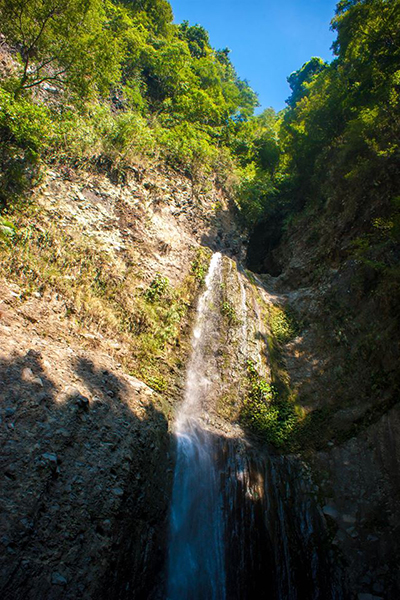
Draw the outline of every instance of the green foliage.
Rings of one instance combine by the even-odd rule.
[[[306,236],[307,222],[311,213],[315,230],[325,234],[308,238],[310,245],[319,247],[324,236],[326,243],[323,249],[326,264],[334,257],[342,256],[343,236],[351,238],[346,243],[350,255],[356,247],[356,254],[362,263],[380,273],[379,277],[397,294],[396,258],[398,254],[398,211],[392,199],[398,196],[400,180],[400,70],[400,0],[344,0],[339,3],[332,25],[338,36],[334,46],[337,58],[329,65],[314,57],[289,77],[292,92],[287,109],[278,117],[276,138],[279,150],[277,163],[270,157],[263,163],[255,151],[258,132],[250,121],[238,134],[235,148],[242,165],[241,182],[238,191],[238,201],[245,225],[254,232],[254,268],[269,268],[273,275],[274,250],[284,235]]]
[[[228,322],[233,325],[239,323],[239,321],[234,307],[230,301],[228,300],[224,300],[221,304],[221,306],[220,310],[222,315],[227,318]]]
[[[175,166],[185,167],[194,174],[200,169],[209,169],[216,159],[217,155],[217,149],[211,142],[210,138],[205,134],[200,134],[196,126],[184,121],[182,124],[174,126],[170,129],[160,129],[158,136],[160,147],[163,154],[168,163]]]
[[[298,101],[302,99],[306,95],[308,87],[307,84],[311,82],[314,77],[328,66],[323,60],[317,57],[313,57],[298,70],[292,73],[287,79],[288,82],[292,91],[291,97],[287,101],[288,106],[294,107]]]
[[[68,88],[82,96],[96,90],[104,93],[119,78],[119,69],[120,53],[118,40],[114,38],[106,26],[106,14],[102,0],[60,0],[56,3],[52,0],[0,0],[0,16],[3,32],[11,43],[20,45],[20,68],[14,89],[16,96],[24,91],[45,83]]]
[[[168,278],[161,275],[161,274],[157,273],[151,283],[148,289],[145,291],[144,296],[148,302],[156,302],[168,292],[169,286],[169,282]]]
[[[296,425],[297,417],[291,402],[279,397],[275,388],[264,379],[260,377],[255,366],[251,361],[247,361],[247,377],[249,388],[248,395],[244,401],[241,413],[241,420],[244,425],[270,443],[279,448],[283,447],[288,443],[290,435]]]
[[[160,156],[175,167],[187,170],[194,176],[215,170],[223,172],[230,163],[229,154],[234,132],[250,117],[258,100],[246,82],[239,79],[229,58],[229,50],[217,51],[211,47],[207,31],[199,25],[173,25],[171,5],[165,0],[62,0],[0,0],[0,16],[6,40],[18,50],[19,65],[14,74],[2,83],[2,94],[10,94],[5,107],[9,114],[12,98],[14,102],[13,112],[23,118],[30,110],[33,117],[30,131],[25,131],[25,163],[53,156],[64,161],[126,164],[144,156],[152,158]],[[25,179],[28,188],[31,182],[26,173],[19,176],[11,168],[9,181]],[[15,154],[11,141],[2,161],[10,161],[6,153]],[[44,122],[37,128],[39,114]],[[20,160],[13,162],[18,169]],[[30,135],[37,132],[36,140]],[[42,102],[50,108],[43,108]]]
[[[267,212],[276,211],[275,198],[276,191],[272,177],[267,171],[257,171],[249,172],[249,168],[243,175],[237,190],[238,200],[242,220],[247,227],[252,227],[265,216]]]
[[[116,115],[112,120],[110,129],[103,134],[103,152],[116,162],[124,161],[128,162],[133,159],[152,154],[155,150],[157,143],[155,130],[149,127],[148,122],[141,116],[133,111],[128,111]]]
[[[49,110],[43,106],[38,106],[25,99],[14,100],[12,93],[0,89],[0,205],[7,206],[10,202],[18,200],[21,196],[34,182],[38,174],[38,167],[40,160],[40,154],[48,147],[50,134],[50,123]]]
[[[278,164],[280,155],[279,136],[279,127],[280,119],[273,109],[269,108],[264,111],[261,115],[249,119],[236,126],[232,133],[231,147],[243,167],[249,165],[253,165],[254,169],[266,170],[271,175],[273,175]]]
[[[236,198],[242,222],[247,228],[251,229],[259,222],[267,218],[278,220],[281,210],[281,201],[277,193],[282,185],[282,176],[278,168],[281,157],[281,151],[279,137],[279,132],[281,120],[271,107],[265,110],[262,114],[245,122],[236,131],[232,144],[232,148],[242,167],[237,171],[239,178],[239,183],[236,188]]]
[[[121,0],[121,3],[128,7],[129,9],[140,23],[147,29],[149,29],[157,34],[168,34],[170,24],[172,23],[173,16],[170,4],[167,0]]]
[[[0,243],[5,243],[7,244],[11,243],[16,232],[16,228],[12,222],[5,218],[0,216]]]
[[[203,27],[198,25],[190,26],[188,21],[183,21],[179,28],[179,37],[187,42],[191,56],[197,59],[204,58],[211,49],[209,42],[208,32]]]
[[[200,284],[204,284],[206,275],[208,271],[210,259],[210,252],[207,248],[199,247],[196,251],[196,255],[194,259],[191,264],[191,272],[195,278]]]
[[[166,391],[168,386],[167,382],[163,376],[149,375],[146,379],[147,384],[153,389],[158,392],[162,393]]]

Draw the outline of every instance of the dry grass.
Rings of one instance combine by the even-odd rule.
[[[166,287],[161,296],[153,301],[148,300],[145,293],[148,285],[142,278],[129,253],[124,253],[123,258],[101,250],[93,238],[85,238],[80,231],[65,232],[48,220],[44,213],[37,209],[15,217],[16,232],[9,243],[2,243],[0,247],[0,274],[19,285],[26,299],[34,293],[52,292],[62,297],[65,307],[65,319],[73,322],[78,336],[90,330],[120,347],[120,361],[127,372],[140,378],[158,391],[166,391],[172,384],[175,372],[184,362],[184,348],[190,316],[190,309],[200,284],[195,273],[189,273],[179,288]]]

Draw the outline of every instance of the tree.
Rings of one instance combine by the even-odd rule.
[[[15,95],[18,96],[24,91],[35,87],[47,81],[61,87],[67,87],[78,92],[81,97],[85,96],[95,89],[101,92],[107,91],[112,83],[119,78],[119,70],[120,50],[118,40],[107,27],[106,15],[103,0],[0,0],[0,16],[3,32],[9,41],[19,46],[21,68],[15,87]]]
[[[205,57],[210,50],[209,38],[208,33],[203,27],[198,25],[190,26],[188,21],[183,21],[179,28],[179,34],[180,38],[186,40],[192,57],[197,58]]]
[[[168,0],[120,0],[120,2],[130,9],[132,13],[140,18],[146,28],[150,29],[158,35],[165,35],[167,34],[173,19],[173,15],[171,6]]]
[[[320,72],[328,66],[321,58],[316,57],[312,57],[309,61],[304,64],[300,69],[292,73],[287,79],[292,92],[291,96],[286,101],[288,105],[292,107],[305,95],[307,88],[307,84]]]

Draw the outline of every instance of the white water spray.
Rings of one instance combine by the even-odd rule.
[[[177,457],[174,478],[171,512],[167,594],[168,600],[224,600],[226,595],[223,534],[224,530],[222,503],[219,486],[219,475],[215,461],[215,436],[203,427],[207,419],[207,404],[217,373],[215,365],[215,352],[218,342],[218,320],[222,257],[217,252],[212,258],[205,284],[206,288],[199,300],[192,342],[192,352],[188,368],[184,400],[176,420],[175,432],[177,444]]]

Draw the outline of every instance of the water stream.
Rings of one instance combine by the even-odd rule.
[[[175,422],[176,460],[171,507],[166,596],[168,600],[252,600],[259,597],[274,600],[340,600],[343,596],[331,555],[326,545],[326,533],[322,515],[313,498],[314,492],[298,458],[263,455],[241,436],[235,439],[213,432],[209,426],[209,413],[221,382],[221,366],[217,358],[221,351],[221,292],[223,281],[223,257],[217,252],[212,258],[203,293],[199,299],[192,341],[192,351],[188,366],[184,399]],[[243,360],[249,333],[246,288],[241,279],[244,275],[238,271],[238,313],[242,320],[238,348]],[[261,317],[255,306],[254,318],[257,325]]]
[[[212,361],[212,349],[218,341],[217,335],[218,329],[215,325],[215,305],[221,282],[221,256],[218,252],[212,258],[206,281],[206,288],[199,301],[192,343],[192,353],[188,368],[184,401],[176,420],[175,432],[177,444],[177,455],[174,479],[171,514],[167,596],[169,600],[198,599],[219,600],[225,598],[225,574],[223,537],[224,533],[222,503],[213,436],[205,427],[207,416],[206,406],[214,372]]]

